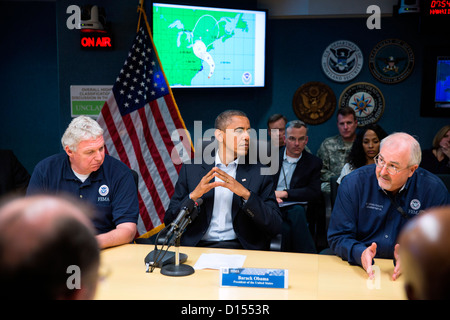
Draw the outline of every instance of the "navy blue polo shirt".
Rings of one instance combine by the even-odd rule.
[[[102,165],[97,171],[91,173],[87,179],[83,182],[78,179],[71,168],[69,159],[65,152],[48,157],[37,164],[32,175],[27,191],[27,195],[42,193],[58,194],[69,194],[77,197],[94,205],[96,209],[95,216],[91,219],[99,234],[108,232],[116,228],[118,224],[129,222],[137,223],[139,212],[139,208],[136,185],[130,169],[125,164],[107,154]]]
[[[446,205],[450,203],[449,194],[443,182],[436,176],[422,168],[418,168],[412,176],[407,181],[405,185],[393,198],[406,214],[407,218],[403,216],[392,203],[384,190],[379,187],[375,171],[375,165],[368,165],[355,170],[345,177],[339,187],[337,197],[332,212],[328,230],[328,242],[331,248],[339,256],[350,263],[361,265],[361,254],[373,242],[377,243],[376,258],[393,258],[394,249],[399,233],[406,222],[424,210],[436,206]]]

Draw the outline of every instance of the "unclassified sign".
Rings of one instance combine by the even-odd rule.
[[[94,85],[92,86],[72,85],[70,86],[71,104],[71,116],[76,117],[80,115],[84,115],[94,117],[98,117],[102,108],[110,93],[113,86]]]

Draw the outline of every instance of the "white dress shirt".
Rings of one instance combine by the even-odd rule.
[[[290,184],[292,177],[294,171],[295,171],[297,164],[300,159],[302,155],[302,153],[298,158],[294,158],[286,155],[286,149],[284,152],[282,165],[280,169],[281,171],[279,177],[277,186],[276,190],[279,191],[286,190],[290,188]]]
[[[201,240],[212,241],[219,241],[232,240],[237,238],[232,225],[232,206],[233,192],[227,188],[218,186],[214,190],[214,202],[211,222],[207,231]],[[238,163],[238,159],[228,164],[228,166],[222,163],[218,154],[216,152],[215,162],[215,166],[225,172],[232,177],[236,179],[236,174]],[[216,181],[222,181],[221,179],[216,177]]]

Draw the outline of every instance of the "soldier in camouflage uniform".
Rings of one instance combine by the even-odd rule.
[[[323,160],[323,166],[321,172],[321,179],[322,183],[321,186],[322,192],[330,193],[330,185],[329,181],[331,176],[339,176],[343,167],[347,161],[348,154],[349,154],[354,140],[356,136],[357,121],[354,110],[350,107],[343,107],[338,110],[337,117],[337,126],[339,131],[339,135],[326,138],[322,143],[316,155]]]

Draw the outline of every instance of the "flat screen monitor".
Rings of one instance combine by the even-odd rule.
[[[438,46],[434,47],[424,47],[424,54],[422,74],[422,88],[421,107],[420,112],[421,116],[430,117],[450,117],[450,47],[444,46]]]
[[[434,99],[436,107],[441,107],[450,108],[450,56],[437,56],[436,71],[436,79],[435,92]]]
[[[212,88],[235,87],[265,87],[265,52],[267,12],[263,10],[249,10],[193,6],[153,2],[153,8],[152,29],[154,42],[165,74],[170,86],[174,88]]]

